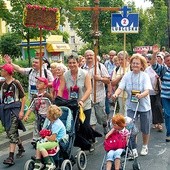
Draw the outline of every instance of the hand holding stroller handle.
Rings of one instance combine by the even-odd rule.
[[[113,94],[112,96],[112,100],[116,100],[118,97],[118,95],[117,94]]]

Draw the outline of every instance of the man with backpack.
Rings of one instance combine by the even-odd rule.
[[[16,71],[24,75],[27,75],[29,78],[28,85],[28,89],[29,99],[31,100],[33,95],[37,94],[36,84],[37,80],[36,77],[40,77],[40,67],[41,69],[39,58],[37,58],[35,57],[32,62],[32,67],[26,68],[20,67],[20,66],[13,63],[12,64],[12,59],[9,57],[11,56],[5,55],[4,58],[7,63],[11,63],[13,66],[15,70]],[[43,77],[47,78],[49,82],[48,86],[51,87],[52,83],[54,79],[52,74],[50,70],[47,69],[42,67],[41,73],[42,73],[41,77]]]

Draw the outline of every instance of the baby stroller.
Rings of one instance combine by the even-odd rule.
[[[95,137],[102,137],[102,134],[101,134],[95,130],[88,124],[82,123],[79,118],[79,115],[80,109],[78,105],[77,99],[74,99],[66,100],[60,97],[56,97],[55,102],[56,105],[61,106],[66,106],[72,110],[73,114],[73,118],[75,121],[75,135],[74,146],[77,147],[82,148],[80,149],[86,151],[84,150],[90,151],[90,150],[92,146],[95,141]]]
[[[59,151],[55,148],[49,151],[48,152],[51,159],[55,164],[56,165],[56,169],[63,170],[72,170],[72,166],[77,163],[78,168],[79,170],[83,170],[85,169],[87,164],[87,160],[85,152],[81,150],[79,151],[78,152],[76,156],[73,155],[73,146],[75,138],[75,126],[76,118],[74,122],[72,112],[68,107],[64,106],[60,106],[60,109],[61,107],[63,113],[60,119],[64,124],[66,128],[67,134],[67,138],[65,138],[59,142]],[[35,158],[33,157],[25,163],[24,170],[33,170],[34,168]],[[46,122],[45,120],[44,127],[46,126]],[[42,162],[43,164],[43,159]],[[77,116],[76,117],[77,119]]]
[[[135,119],[136,117],[139,104],[139,103],[138,101],[135,112],[133,119],[132,119],[129,117],[125,117],[126,121],[126,129],[128,129],[130,133],[130,137],[129,135],[126,146],[124,151],[121,156],[121,163],[120,170],[125,170],[126,168],[126,163],[128,158],[128,154],[131,154],[131,160],[133,160],[133,170],[140,170],[141,168],[140,169],[140,164],[138,162],[137,157],[134,156],[132,146],[131,138],[133,138],[137,135],[138,131],[138,130],[135,124]],[[107,151],[106,154],[104,156],[102,163],[101,170],[106,170],[106,159]],[[114,162],[112,165],[112,170],[114,170]],[[109,122],[110,127],[111,129],[111,122]],[[114,117],[115,112],[115,110],[113,115]]]

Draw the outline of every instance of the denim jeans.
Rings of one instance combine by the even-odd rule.
[[[164,98],[160,99],[162,100],[162,105],[164,110],[165,124],[167,132],[166,131],[166,136],[169,137],[170,137],[170,108],[169,110],[170,103],[170,99]]]

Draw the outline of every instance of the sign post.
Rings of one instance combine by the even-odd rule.
[[[129,33],[138,33],[139,29],[139,14],[135,13],[128,13],[128,11],[131,11],[131,8],[128,8],[127,6],[123,6],[125,7],[121,8],[122,13],[113,13],[111,16],[111,32],[114,33],[123,33],[124,35],[124,54],[123,75],[125,72],[125,67],[126,45],[126,34]],[[123,105],[125,103],[124,98],[125,93],[123,90],[123,96],[122,100]]]

